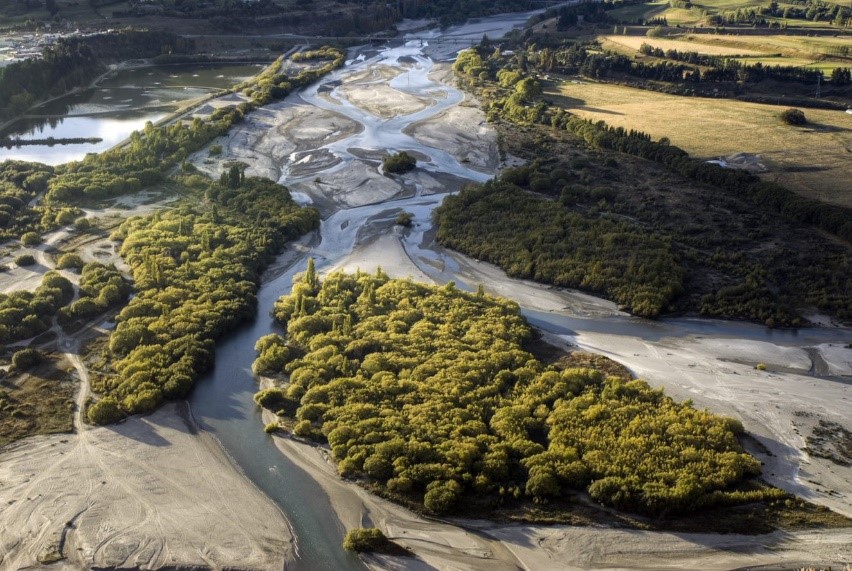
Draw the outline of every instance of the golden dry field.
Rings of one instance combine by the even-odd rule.
[[[804,109],[809,124],[801,128],[783,124],[778,116],[786,107],[720,99],[677,96],[616,85],[575,80],[559,83],[552,82],[545,86],[547,97],[581,117],[604,121],[610,125],[647,132],[656,139],[665,137],[697,158],[714,159],[744,154],[732,160],[766,172],[764,176],[805,195],[842,205],[852,206],[852,115],[841,111]]]
[[[731,47],[725,41],[730,37],[711,35],[688,35],[665,38],[641,36],[607,35],[599,37],[604,47],[628,54],[634,54],[638,52],[642,44],[648,44],[656,48],[667,50],[674,49],[680,51],[694,51],[702,54],[722,56],[752,55],[756,56],[763,55],[767,52],[758,49]]]
[[[769,5],[769,0],[696,0],[691,2],[691,8],[682,8],[674,7],[666,0],[656,0],[642,4],[634,4],[613,10],[609,13],[615,18],[625,21],[631,21],[665,17],[669,25],[695,25],[706,24],[706,19],[708,15],[718,14],[743,8],[749,8]],[[790,26],[814,28],[827,26],[827,22],[815,22],[799,19],[770,18],[778,22],[785,22]],[[848,5],[847,0],[826,0],[826,3]]]
[[[852,38],[823,36],[745,35],[723,34],[687,34],[665,37],[653,37],[611,34],[598,37],[603,47],[626,55],[637,55],[642,44],[645,43],[664,50],[692,51],[708,55],[735,57],[744,63],[751,64],[759,62],[765,65],[799,66],[821,69],[828,76],[835,67],[850,67],[850,61],[839,56],[839,50],[852,48]]]

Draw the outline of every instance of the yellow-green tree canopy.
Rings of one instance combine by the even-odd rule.
[[[742,450],[736,438],[737,423],[674,401],[641,381],[609,377],[590,369],[560,369],[545,365],[521,347],[531,332],[514,301],[460,291],[451,283],[442,288],[389,278],[380,271],[376,275],[335,273],[320,281],[311,267],[276,304],[275,315],[286,327],[286,337],[266,337],[257,345],[264,371],[276,368],[289,376],[289,386],[264,390],[256,396],[259,403],[295,421],[295,434],[328,442],[342,475],[369,478],[393,493],[407,495],[435,513],[451,512],[464,496],[473,493],[499,498],[528,496],[540,502],[576,490],[584,490],[601,503],[648,513],[692,509],[737,498],[725,490],[760,471],[758,462]]]

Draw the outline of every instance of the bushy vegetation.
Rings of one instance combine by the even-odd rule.
[[[105,396],[88,410],[88,420],[99,424],[113,422],[126,415],[153,411],[163,400],[184,397],[199,375],[213,365],[214,341],[235,325],[254,316],[257,285],[261,271],[286,242],[316,227],[319,219],[316,210],[299,208],[284,188],[266,179],[246,178],[238,189],[224,187],[199,175],[189,175],[181,180],[204,197],[191,205],[145,217],[128,219],[111,237],[122,243],[120,253],[132,270],[137,295],[119,314],[104,360],[110,373],[93,379],[92,388]],[[96,295],[103,296],[109,284]]]
[[[389,278],[379,270],[375,275],[334,273],[320,281],[310,263],[307,271],[275,305],[274,316],[286,327],[287,337],[268,339],[259,346],[261,358],[289,376],[287,386],[262,391],[257,400],[282,415],[292,417],[296,435],[328,442],[341,475],[368,479],[387,493],[419,502],[431,513],[451,513],[467,496],[490,497],[496,503],[527,497],[541,503],[583,489],[595,500],[622,509],[658,514],[760,499],[763,493],[735,492],[734,486],[760,472],[759,463],[741,450],[736,438],[738,423],[677,403],[641,381],[610,377],[591,369],[561,369],[543,364],[521,348],[531,332],[513,301],[460,291],[451,283],[441,288]]]
[[[21,267],[25,267],[35,265],[36,261],[35,257],[31,254],[22,254],[15,257],[13,261],[17,266]]]
[[[787,124],[792,125],[799,126],[807,124],[807,121],[805,115],[801,110],[792,108],[786,110],[782,112],[780,116],[782,121]]]
[[[77,207],[45,205],[29,206],[33,199],[46,190],[49,182],[54,177],[54,168],[41,164],[10,160],[0,163],[0,240],[6,240],[20,237],[28,241],[37,240],[43,234],[68,223],[69,217],[71,221],[82,212]]]
[[[403,150],[399,152],[384,158],[382,163],[384,172],[395,174],[404,174],[416,168],[416,159]]]
[[[24,233],[21,237],[21,242],[23,246],[34,246],[40,244],[42,241],[41,235],[32,231]]]
[[[364,552],[368,553],[377,552],[381,553],[389,550],[393,545],[379,528],[356,528],[349,531],[344,538],[343,543],[344,549],[357,552]]]
[[[65,253],[60,256],[57,261],[57,268],[62,269],[82,270],[85,264],[81,257],[75,253]]]
[[[683,290],[686,271],[677,263],[670,239],[657,235],[628,220],[605,217],[589,217],[565,208],[558,202],[548,198],[531,196],[512,182],[523,170],[506,172],[503,178],[463,190],[461,194],[448,197],[436,211],[435,218],[439,226],[438,239],[442,244],[503,267],[509,275],[598,293],[621,304],[634,314],[653,318],[665,310]],[[559,185],[547,178],[540,184]]]
[[[237,87],[250,97],[255,106],[262,106],[287,96],[294,90],[312,83],[324,75],[342,66],[345,62],[345,51],[329,46],[324,46],[319,49],[296,53],[290,58],[295,62],[302,62],[319,61],[322,65],[302,69],[296,76],[289,76],[282,71],[284,61],[283,56],[279,58],[258,76]]]
[[[413,226],[413,219],[414,215],[410,212],[404,211],[399,213],[396,217],[394,221],[395,225],[401,226],[407,228]]]
[[[18,291],[7,294],[0,294],[0,343],[4,344],[18,341],[39,335],[51,327],[53,318],[59,309],[70,301],[74,294],[73,284],[65,278],[55,272],[48,272],[44,276],[40,285],[35,291]]]
[[[11,361],[14,368],[19,371],[24,371],[43,362],[45,358],[44,354],[39,350],[32,348],[25,348],[17,351],[12,355]]]
[[[116,268],[112,265],[107,266],[98,262],[91,262],[83,266],[79,286],[79,298],[69,305],[60,309],[59,314],[59,321],[65,327],[91,319],[109,309],[124,304],[131,292],[131,287]]]

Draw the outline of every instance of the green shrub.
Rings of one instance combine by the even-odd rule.
[[[271,423],[267,423],[264,427],[264,432],[268,434],[272,434],[281,431],[281,429],[280,425],[276,422],[269,422]]]
[[[413,214],[409,212],[402,212],[397,215],[395,220],[395,224],[400,226],[407,227],[412,227]]]
[[[23,254],[18,256],[14,260],[15,264],[20,267],[24,267],[34,265],[36,261],[33,255],[29,254]]]
[[[55,220],[58,225],[63,226],[67,226],[74,223],[78,216],[80,211],[77,209],[68,208],[64,208],[57,214]]]
[[[391,542],[387,538],[379,528],[356,528],[349,531],[346,535],[343,541],[343,547],[348,550],[358,552],[378,552],[386,550]]]
[[[386,173],[403,174],[412,170],[416,167],[416,159],[403,150],[393,155],[386,157],[383,161],[383,168]]]
[[[78,254],[74,253],[66,253],[59,257],[57,261],[57,267],[60,269],[82,269],[84,263],[82,259]]]
[[[798,126],[807,124],[806,118],[804,114],[800,109],[791,108],[782,112],[780,116],[783,122],[789,125],[793,125]]]
[[[424,507],[429,511],[435,514],[444,514],[451,511],[461,497],[463,490],[462,486],[455,480],[442,481],[438,480],[430,483],[427,487],[424,497]]]
[[[27,232],[21,236],[21,241],[23,245],[28,246],[34,246],[40,244],[42,240],[41,236],[35,232]]]
[[[125,415],[120,408],[117,400],[109,396],[107,396],[89,406],[87,413],[87,417],[90,422],[97,425],[104,425],[113,423],[125,417]]]
[[[44,355],[38,350],[31,348],[26,348],[16,351],[12,356],[11,362],[14,368],[20,371],[26,370],[40,363],[44,360]]]

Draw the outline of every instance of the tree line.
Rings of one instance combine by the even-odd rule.
[[[629,56],[601,49],[599,44],[593,43],[573,43],[567,46],[538,48],[533,43],[518,60],[518,66],[524,71],[554,72],[571,75],[578,74],[597,79],[623,74],[643,79],[673,83],[712,83],[731,82],[754,83],[769,80],[780,82],[814,84],[820,79],[825,79],[820,69],[797,66],[767,65],[760,62],[752,64],[744,63],[734,58],[699,54],[695,52],[683,52],[672,49],[665,51],[645,43],[639,49],[642,54],[671,61],[638,61]],[[838,79],[837,85],[844,85],[844,68],[840,67],[829,76]]]
[[[735,10],[726,10],[708,17],[708,23],[714,25],[737,24],[747,24],[755,26],[768,26],[774,22],[769,18],[780,18],[785,20],[794,19],[818,22],[828,22],[838,27],[847,27],[852,26],[852,9],[843,5],[816,0],[796,0],[789,2],[784,2],[783,6],[774,0],[767,5],[752,7],[742,7]]]
[[[823,73],[820,69],[794,66],[768,66],[758,62],[752,65],[744,64],[732,58],[702,54],[692,51],[665,50],[643,43],[638,51],[645,55],[683,62],[709,69],[690,68],[682,66],[673,66],[680,71],[680,79],[686,78],[695,81],[733,81],[756,82],[767,80],[807,83],[816,83],[818,79],[823,79]],[[834,69],[829,77],[834,85],[847,85],[850,81],[848,68],[839,67]],[[650,69],[662,64],[657,64]]]

